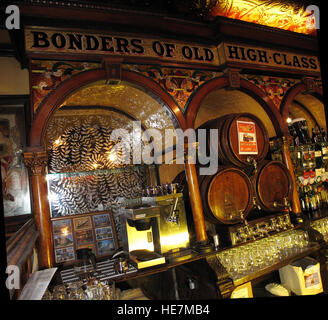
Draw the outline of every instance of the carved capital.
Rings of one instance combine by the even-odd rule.
[[[48,162],[48,156],[47,152],[43,151],[41,152],[28,152],[24,153],[24,163],[25,165],[29,170],[32,175],[43,175],[45,174],[45,170]]]

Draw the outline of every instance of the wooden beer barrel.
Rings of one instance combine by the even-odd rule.
[[[207,122],[199,127],[198,129],[206,129],[206,154],[209,155],[211,142],[210,139],[210,129],[218,129],[218,146],[213,146],[217,151],[217,156],[221,164],[227,165],[232,164],[241,168],[250,164],[248,161],[250,157],[258,162],[264,160],[269,150],[269,138],[268,133],[261,120],[252,114],[244,113],[240,113],[238,114],[230,114]]]
[[[266,160],[259,163],[256,171],[251,179],[254,185],[255,192],[257,199],[258,204],[261,206],[262,210],[273,212],[277,212],[283,210],[284,201],[285,197],[288,201],[292,201],[293,183],[292,178],[290,173],[288,169],[282,162],[278,161],[272,161]]]
[[[240,215],[242,213],[245,219],[252,207],[253,194],[253,187],[250,179],[241,169],[230,166],[225,166],[220,168],[219,168],[216,174],[211,176],[200,176],[199,179],[200,191],[203,204],[204,215],[207,220],[213,223],[220,224],[233,224],[241,222]]]

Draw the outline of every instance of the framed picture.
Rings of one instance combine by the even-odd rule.
[[[64,248],[56,249],[55,252],[55,257],[56,263],[61,263],[67,261],[75,260],[75,256],[74,249],[73,247],[66,247],[68,248]]]
[[[113,238],[112,228],[110,225],[109,227],[99,228],[95,229],[96,239],[97,240],[101,240],[109,238]]]
[[[56,263],[60,264],[65,262],[65,264],[73,264],[77,258],[75,253],[77,249],[88,248],[92,250],[96,257],[102,257],[113,254],[115,250],[119,249],[119,244],[116,231],[114,217],[112,211],[104,211],[100,213],[94,213],[80,214],[75,216],[51,218],[52,223],[53,245],[55,255]]]
[[[90,229],[92,228],[91,217],[89,216],[85,216],[87,217],[82,217],[73,219],[74,229],[76,231],[88,229]]]
[[[72,246],[73,244],[73,236],[70,232],[70,234],[55,234],[54,237],[54,246],[57,247],[63,247]]]
[[[72,230],[71,219],[60,219],[62,220],[58,220],[52,221],[52,226],[54,235],[59,234],[71,234],[72,232]]]
[[[98,214],[93,216],[93,219],[95,228],[106,227],[104,226],[109,226],[111,225],[111,221],[110,216],[107,212],[107,214]]]
[[[97,253],[99,256],[109,254],[114,250],[115,250],[115,246],[114,239],[105,239],[107,240],[98,241],[97,244]]]
[[[26,116],[26,104],[23,103],[24,99],[6,98],[0,95],[0,157],[1,169],[2,189],[4,213],[4,217],[10,217],[31,214],[31,201],[29,183],[28,173],[23,161],[23,155],[26,145]]]
[[[94,238],[93,234],[92,229],[88,230],[84,230],[76,231],[75,234],[76,243],[77,247],[81,246],[82,245],[89,244],[94,242]]]

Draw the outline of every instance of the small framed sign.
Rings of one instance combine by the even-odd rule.
[[[256,126],[254,122],[242,121],[237,121],[238,144],[239,148],[239,154],[250,155],[256,155],[258,154],[258,150],[256,132]]]

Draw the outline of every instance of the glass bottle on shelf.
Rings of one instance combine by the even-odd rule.
[[[320,146],[321,144],[322,161],[322,165],[324,169],[325,167],[325,171],[327,170],[328,160],[328,145],[326,133],[325,134],[324,128],[322,128],[320,129],[321,133],[321,139]]]
[[[300,122],[299,123],[301,134],[304,142],[303,143],[303,144],[307,144],[310,143],[310,140],[308,128],[306,119],[302,118]]]
[[[307,147],[309,155],[308,158],[308,168],[310,171],[314,170],[316,166],[315,157],[315,150],[314,145],[310,144],[308,144]]]
[[[304,213],[308,211],[308,203],[306,201],[304,189],[303,185],[301,184],[298,189],[299,198],[300,200],[301,208]]]
[[[311,129],[313,130],[312,142],[314,146],[315,154],[315,167],[317,170],[322,168],[323,164],[322,157],[322,147],[321,142],[322,144],[321,134],[319,134],[318,130]]]

